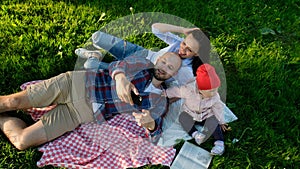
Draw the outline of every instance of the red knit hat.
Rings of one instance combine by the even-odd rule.
[[[196,80],[198,87],[198,89],[203,90],[208,90],[216,88],[220,86],[220,80],[218,76],[215,71],[215,68],[209,64],[205,63],[198,67],[196,74]]]

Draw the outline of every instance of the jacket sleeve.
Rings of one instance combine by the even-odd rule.
[[[169,98],[173,98],[175,97],[180,98],[184,98],[188,97],[188,96],[191,92],[192,89],[186,84],[187,85],[179,86],[174,86],[170,88],[168,88],[165,90],[166,92],[167,97]]]
[[[218,101],[213,104],[215,105],[213,105],[211,110],[214,115],[218,121],[219,124],[223,124],[227,123],[225,121],[225,117],[223,111],[224,107],[224,103],[222,101]]]

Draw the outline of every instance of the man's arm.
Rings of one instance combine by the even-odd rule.
[[[142,113],[137,113],[133,112],[133,116],[135,117],[136,121],[138,124],[139,125],[146,128],[151,131],[155,130],[155,121],[152,117],[149,110],[142,109]]]
[[[109,72],[113,80],[115,80],[116,86],[116,90],[117,94],[121,101],[133,105],[133,103],[131,95],[131,91],[133,91],[136,95],[140,95],[136,87],[130,82],[136,73],[140,72],[144,69],[151,68],[153,67],[153,65],[150,61],[143,57],[134,56],[130,56],[121,61],[112,62],[109,67]]]
[[[158,140],[162,132],[162,129],[163,119],[164,118],[160,117],[156,119],[153,119],[149,110],[142,110],[143,113],[133,113],[133,115],[135,118],[137,123],[141,126],[147,128],[147,130],[151,133],[149,133],[151,140],[152,143],[157,143]]]
[[[168,102],[166,97],[159,95],[161,94],[152,93],[148,98],[149,103],[150,105],[149,109],[142,109],[142,112],[137,113],[133,111],[132,115],[134,116],[137,123],[139,125],[146,128],[149,132],[149,135],[153,143],[156,143],[162,131],[163,118],[165,114],[168,110]]]
[[[139,95],[139,93],[138,91],[132,83],[128,80],[123,72],[120,72],[114,76],[114,78],[116,82],[116,90],[117,94],[121,101],[128,103],[131,105],[133,105],[134,104],[130,93],[131,93],[132,90],[136,95]]]
[[[149,102],[151,106],[150,107],[148,110],[142,110],[142,113],[133,113],[134,117],[135,115],[136,120],[139,125],[144,127],[147,128],[150,133],[151,139],[154,143],[158,137],[159,139],[159,136],[162,131],[162,124],[164,115],[167,113],[168,109],[168,101],[166,97],[162,96],[160,95],[162,94],[151,93],[149,96]]]
[[[114,79],[115,75],[121,72],[125,74],[126,77],[132,77],[139,72],[145,69],[149,69],[154,67],[153,63],[146,59],[146,57],[142,57],[139,55],[143,55],[147,56],[147,52],[146,50],[143,50],[136,52],[134,55],[126,57],[124,60],[112,62],[109,66],[109,72],[112,78]]]

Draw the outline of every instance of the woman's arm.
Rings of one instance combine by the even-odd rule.
[[[179,26],[169,24],[161,23],[154,23],[152,26],[152,27],[157,29],[161,32],[163,33],[170,32],[182,33],[186,35],[190,33],[192,31],[196,29],[200,30],[198,29],[200,28],[187,28]]]
[[[179,37],[179,36],[172,33],[170,31],[167,25],[167,27],[162,26],[165,25],[160,23],[156,23],[152,25],[152,33],[160,39],[169,45],[176,44],[174,43],[179,43],[184,40],[182,39],[184,38]]]
[[[154,28],[158,29],[159,31],[163,33],[168,32],[172,32],[183,33],[184,27],[177,26],[169,24],[161,23],[155,23],[151,26]]]

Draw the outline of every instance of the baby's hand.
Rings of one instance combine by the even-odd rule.
[[[164,89],[161,93],[162,98],[163,97],[167,97],[167,94],[165,90]]]
[[[229,128],[227,123],[223,124],[220,125],[222,130],[225,132],[226,131],[231,131],[231,127],[230,126]]]

